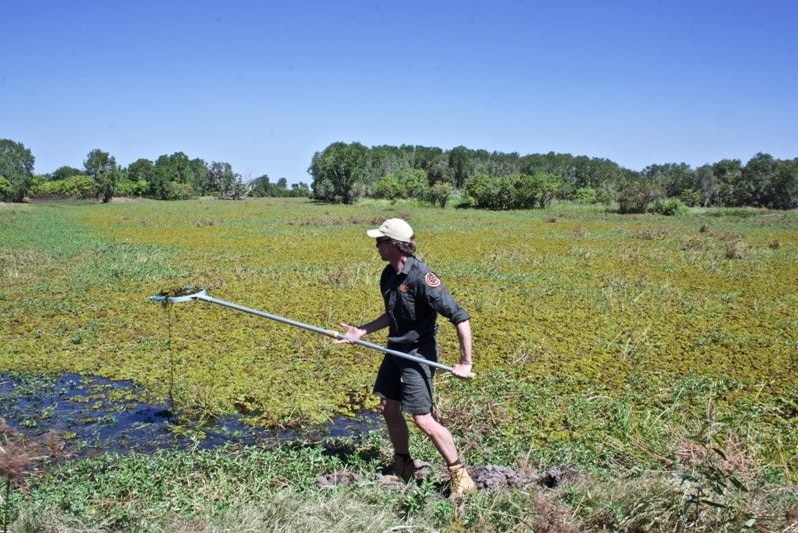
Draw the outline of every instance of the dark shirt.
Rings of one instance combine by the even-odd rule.
[[[455,325],[470,319],[470,315],[457,303],[437,276],[420,260],[414,256],[409,256],[402,271],[398,273],[389,263],[381,275],[380,286],[385,304],[385,309],[389,319],[389,342],[393,344],[424,344],[434,341],[438,313],[447,318]]]

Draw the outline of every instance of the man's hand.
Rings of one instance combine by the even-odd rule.
[[[335,344],[339,344],[350,343],[350,339],[353,340],[358,340],[367,334],[366,330],[350,324],[343,322],[339,324],[346,330],[344,334],[348,339],[339,339],[332,342]]]
[[[453,368],[453,374],[458,377],[464,379],[471,379],[475,377],[475,374],[471,370],[473,365],[460,363],[461,364],[456,364]]]

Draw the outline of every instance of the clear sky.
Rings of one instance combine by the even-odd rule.
[[[182,151],[192,158],[227,162],[247,180],[267,173],[272,181],[311,182],[307,171],[313,155],[335,141],[359,142],[367,146],[414,144],[450,149],[456,146],[524,154],[554,151],[610,159],[635,171],[654,163],[683,162],[695,167],[730,157],[746,161],[760,151],[781,159],[798,157],[798,0],[496,0],[308,1],[0,0],[0,137],[23,143],[36,157],[35,172],[44,174],[64,165],[80,168],[92,148],[110,152],[120,165]]]

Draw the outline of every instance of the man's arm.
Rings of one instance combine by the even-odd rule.
[[[370,333],[385,328],[389,326],[389,319],[387,313],[384,313],[376,319],[362,326],[357,326],[342,322],[341,326],[345,328],[345,335],[351,339],[358,340]],[[334,343],[346,343],[346,340],[338,340]]]
[[[466,320],[455,324],[460,346],[460,353],[461,359],[460,363],[455,365],[453,373],[457,376],[463,378],[473,378],[474,374],[471,370],[473,365],[472,352],[472,333],[470,325],[470,320]]]

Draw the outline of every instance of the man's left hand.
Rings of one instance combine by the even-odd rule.
[[[456,364],[453,368],[453,374],[458,377],[464,379],[473,379],[476,375],[471,371],[472,365],[470,364]]]

